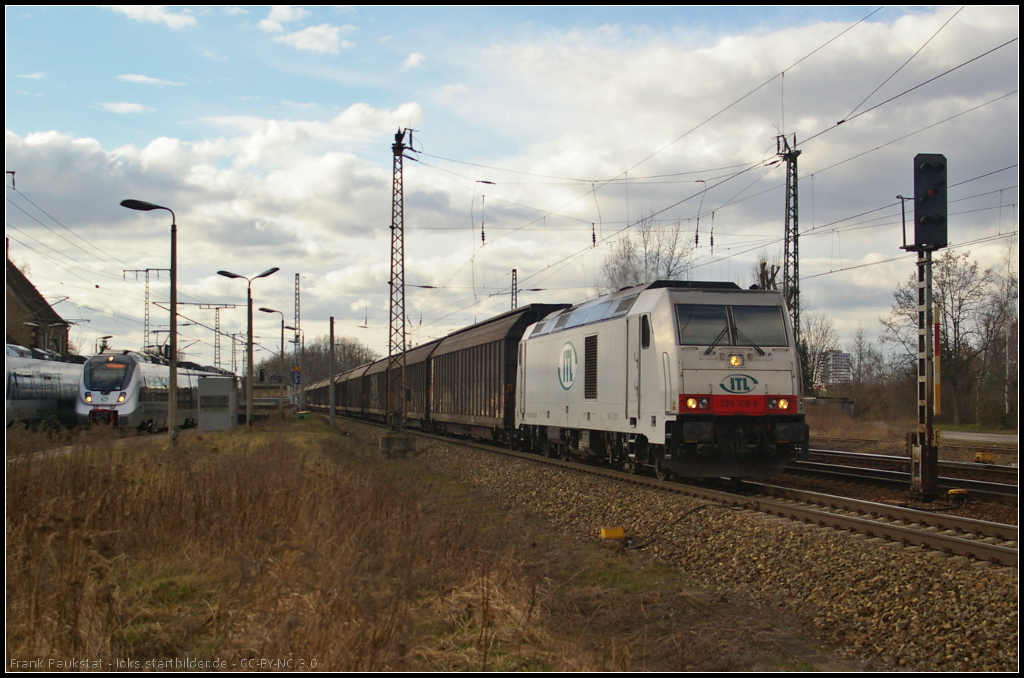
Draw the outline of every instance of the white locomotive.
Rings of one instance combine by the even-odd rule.
[[[635,472],[650,466],[659,477],[765,476],[781,473],[787,459],[807,447],[808,427],[804,422],[800,366],[789,317],[780,291],[742,290],[733,283],[660,281],[633,287],[551,314],[527,329],[519,345],[515,422],[521,448],[568,457],[595,457]]]

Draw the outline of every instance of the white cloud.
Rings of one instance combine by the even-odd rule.
[[[124,74],[117,76],[119,80],[126,82],[145,84],[168,85],[181,85],[182,83],[175,82],[154,78],[148,76],[136,74]]]
[[[308,16],[309,12],[302,8],[287,6],[273,6],[266,18],[257,23],[257,27],[266,32],[282,32],[284,29],[281,23],[285,23],[302,19]]]
[[[414,68],[422,68],[422,63],[425,59],[424,55],[417,53],[410,53],[404,62],[401,70],[404,72]]]
[[[129,103],[121,102],[119,103],[100,103],[100,107],[109,112],[120,114],[128,114],[148,112],[156,110],[137,103]]]
[[[327,332],[324,317],[338,316],[340,330],[387,347],[386,322],[373,309],[387,309],[391,136],[398,127],[416,127],[417,149],[490,166],[454,165],[435,158],[404,165],[408,282],[444,286],[444,290],[409,289],[408,312],[415,319],[414,342],[508,308],[508,271],[518,267],[520,285],[548,291],[520,294],[520,303],[578,301],[590,294],[608,246],[600,241],[655,208],[693,234],[700,205],[700,245],[694,278],[748,283],[750,260],[762,249],[781,250],[784,168],[758,168],[715,187],[735,170],[699,171],[773,158],[785,95],[786,132],[797,132],[800,148],[801,270],[807,309],[828,311],[846,329],[861,323],[873,334],[892,297],[891,289],[913,272],[912,260],[888,261],[900,255],[899,205],[833,227],[824,225],[889,204],[911,184],[910,161],[920,150],[946,153],[953,183],[1016,163],[1017,99],[1012,97],[843,164],[838,163],[1016,88],[1016,52],[1006,49],[812,140],[808,137],[841,119],[927,40],[952,11],[941,10],[888,23],[865,23],[786,73],[784,91],[779,78],[728,109],[722,110],[845,28],[835,23],[727,39],[694,47],[667,34],[609,44],[596,39],[612,30],[547,35],[531,42],[495,42],[468,54],[435,88],[437,102],[407,102],[391,108],[355,102],[331,118],[286,101],[295,119],[235,115],[200,120],[214,128],[197,143],[164,138],[107,152],[93,139],[77,139],[50,132],[20,138],[8,132],[8,163],[37,186],[56,215],[75,213],[82,230],[102,248],[125,229],[154,247],[133,248],[125,267],[166,267],[165,230],[116,205],[131,196],[173,206],[179,219],[183,292],[234,302],[246,291],[212,273],[221,268],[253,273],[278,265],[284,272],[260,283],[260,304],[290,309],[294,271],[302,271],[304,325],[310,337]],[[867,104],[873,105],[1012,37],[1016,11],[968,9]],[[1012,171],[950,189],[950,200],[979,196],[951,211],[951,239],[961,242],[997,234],[1001,204],[1004,234],[1017,200]],[[541,175],[618,180],[590,185],[490,170],[499,166]],[[141,292],[122,308],[102,299],[121,316],[142,318]],[[972,252],[987,267],[1000,263],[977,244]],[[994,26],[980,26],[972,15],[999,14]],[[379,332],[361,329],[366,308]],[[263,101],[278,107],[284,95],[267,92]],[[485,219],[487,244],[481,248],[480,227]],[[266,335],[279,336],[269,317]],[[591,223],[599,244],[591,249]],[[37,257],[34,272],[48,268]]]
[[[164,6],[109,6],[110,10],[122,13],[130,18],[141,22],[162,23],[173,29],[197,25],[195,18],[185,13],[176,14],[166,11]]]
[[[445,102],[449,100],[454,96],[469,91],[469,89],[466,85],[460,84],[453,85],[448,85],[443,87],[437,98],[440,101]]]
[[[351,26],[334,26],[326,23],[320,25],[306,28],[296,32],[274,38],[275,42],[287,44],[297,49],[321,53],[339,54],[339,48],[348,49],[354,47],[354,43],[342,40],[339,36],[343,33],[351,33],[355,28]]]
[[[21,78],[38,80],[42,79],[46,74],[42,72],[38,72],[36,73],[22,75],[18,75],[15,77]]]

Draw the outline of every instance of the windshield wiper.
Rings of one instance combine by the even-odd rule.
[[[738,328],[736,330],[737,334],[737,338],[744,340],[750,345],[754,347],[761,356],[765,355],[764,351]]]
[[[709,355],[722,339],[722,338],[728,334],[729,327],[726,325],[705,352],[704,355]]]

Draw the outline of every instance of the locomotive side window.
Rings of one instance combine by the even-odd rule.
[[[621,300],[611,316],[613,317],[617,317],[628,312],[638,295],[632,295]]]
[[[729,333],[729,322],[726,305],[676,304],[676,308],[679,332],[679,340],[681,345],[699,345],[728,344],[732,343]]]
[[[776,306],[732,306],[732,313],[737,333],[738,345],[779,346],[787,346],[787,341],[785,327],[782,315],[782,309]]]
[[[645,349],[650,347],[651,333],[650,324],[648,315],[642,316],[641,329],[641,347]]]

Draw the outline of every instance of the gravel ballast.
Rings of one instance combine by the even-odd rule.
[[[906,670],[1017,670],[1018,622],[1017,571],[827,529],[810,527],[750,511],[729,509],[702,500],[558,469],[453,444],[420,441],[416,457],[431,469],[456,476],[513,510],[544,518],[573,539],[596,542],[601,527],[620,526],[647,552],[683,570],[695,583],[732,599],[743,599],[759,607],[795,613],[806,619],[812,633],[833,647],[837,657]]]

